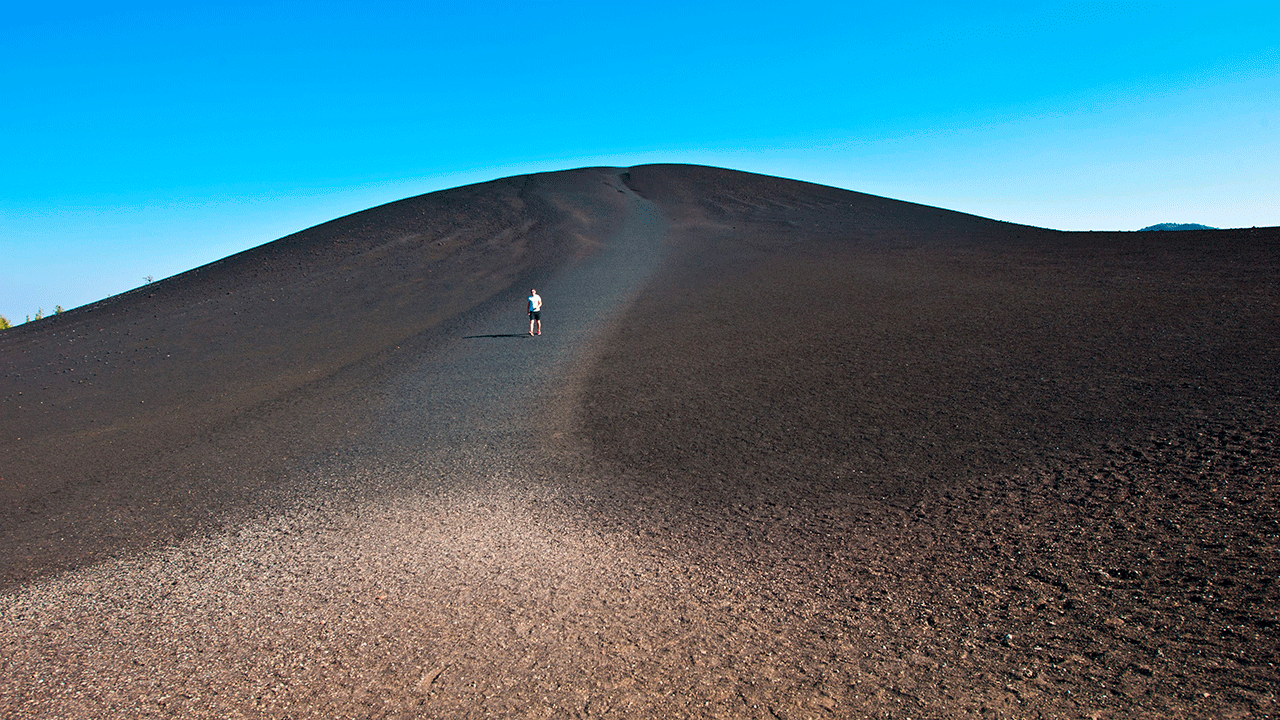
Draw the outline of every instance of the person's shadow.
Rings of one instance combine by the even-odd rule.
[[[516,334],[496,334],[480,335],[464,336],[464,339],[491,338],[524,338],[531,337],[526,333],[518,333]]]

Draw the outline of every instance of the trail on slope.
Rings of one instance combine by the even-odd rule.
[[[416,715],[425,709],[511,714],[541,705],[580,710],[589,706],[599,677],[635,684],[630,672],[600,676],[599,668],[652,653],[649,635],[616,635],[629,616],[642,612],[670,618],[673,634],[689,613],[671,605],[683,595],[679,569],[594,532],[557,509],[554,486],[535,481],[528,463],[542,438],[565,431],[566,413],[556,410],[574,392],[569,380],[585,351],[660,260],[664,238],[662,214],[618,183],[617,190],[628,195],[629,214],[600,252],[549,276],[538,289],[548,303],[541,337],[518,336],[526,327],[521,295],[474,313],[445,350],[402,365],[388,388],[378,435],[356,448],[338,448],[270,512],[230,530],[29,584],[0,599],[0,708],[4,714],[122,717],[144,715],[302,717]]]

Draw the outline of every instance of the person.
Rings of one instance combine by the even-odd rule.
[[[529,332],[530,336],[541,334],[541,325],[540,314],[543,302],[541,297],[537,293],[536,289],[531,289],[531,294],[528,298],[528,313],[530,321],[530,327]]]

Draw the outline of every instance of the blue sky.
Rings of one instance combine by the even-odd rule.
[[[1022,223],[1061,229],[1129,230],[1160,222],[1197,222],[1219,227],[1280,226],[1280,3],[1267,2],[722,3],[584,3],[335,2],[14,4],[6,0],[0,40],[0,313],[14,321],[55,306],[75,307],[208,262],[341,215],[411,195],[513,174],[584,166],[674,162],[702,163],[791,177]]]

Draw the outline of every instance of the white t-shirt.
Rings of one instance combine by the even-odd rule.
[[[530,312],[540,311],[542,304],[542,300],[540,296],[536,294],[534,294],[528,297],[529,309]]]

